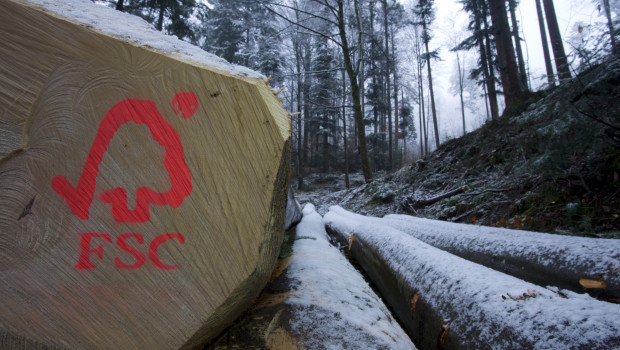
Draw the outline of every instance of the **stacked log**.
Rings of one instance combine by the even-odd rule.
[[[597,300],[585,294],[579,294],[554,287],[539,286],[464,259],[429,245],[387,224],[388,220],[370,219],[350,213],[339,207],[332,207],[324,219],[329,232],[335,235],[343,244],[348,245],[351,256],[358,262],[380,290],[417,346],[424,349],[437,348],[465,349],[496,348],[569,348],[606,349],[620,346],[620,322],[617,317],[620,312],[620,305]]]
[[[0,152],[0,348],[54,348],[165,349],[197,347],[218,334],[251,305],[269,278],[283,235],[289,166],[290,120],[273,92],[260,75],[225,63],[192,46],[149,29],[150,25],[138,18],[86,1],[2,0],[0,8]]]

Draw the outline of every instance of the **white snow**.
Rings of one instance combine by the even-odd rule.
[[[620,344],[620,305],[603,302],[586,295],[562,291],[567,298],[562,297],[555,289],[538,286],[463,259],[427,244],[377,219],[370,220],[337,207],[332,207],[323,220],[326,224],[340,232],[351,234],[385,258],[390,271],[421,293],[420,297],[445,319],[449,319],[450,333],[461,335],[460,342],[464,348],[475,348],[483,344],[492,348],[519,348],[554,349],[577,348],[610,348]],[[483,229],[474,225],[472,231]],[[433,225],[426,225],[425,230]]]
[[[137,16],[121,12],[105,6],[97,5],[88,0],[29,0],[27,1],[42,8],[47,12],[68,20],[88,27],[96,31],[143,48],[171,56],[188,63],[206,68],[213,68],[231,75],[244,76],[261,79],[266,79],[261,74],[244,67],[234,65],[189,43],[180,40],[176,37],[167,35],[154,29],[152,25]]]
[[[363,278],[347,260],[337,248],[330,244],[322,219],[312,204],[306,204],[303,210],[304,217],[297,227],[297,239],[293,246],[292,260],[286,271],[286,276],[293,286],[290,297],[285,303],[297,306],[296,313],[292,318],[291,325],[294,331],[305,336],[299,340],[302,346],[312,349],[342,349],[345,345],[352,349],[411,349],[415,348],[410,339],[391,315],[389,311]]]
[[[454,223],[402,215],[388,215],[381,219],[350,213],[339,207],[331,207],[334,212],[360,221],[377,223],[381,225],[386,225],[404,232],[435,247],[456,253],[456,251],[492,257],[497,259],[528,260],[542,270],[547,267],[560,272],[568,278],[574,277],[575,282],[584,277],[596,279],[598,275],[604,275],[604,280],[611,286],[617,287],[620,280],[620,240],[555,235],[535,232]]]

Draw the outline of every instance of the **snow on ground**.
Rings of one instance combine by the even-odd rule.
[[[361,219],[359,215],[349,213],[338,207],[334,207],[325,215],[324,222],[339,231],[354,235],[385,258],[390,271],[422,293],[420,297],[445,319],[449,320],[450,332],[460,335],[459,342],[466,348],[476,348],[482,345],[494,348],[520,348],[555,349],[578,348],[612,348],[620,346],[620,305],[603,302],[585,295],[564,291],[560,294],[555,290],[544,288],[471,262],[431,246],[401,231],[384,224]]]
[[[291,281],[292,289],[291,294],[286,303],[299,307],[291,322],[293,331],[304,336],[299,338],[300,344],[309,348],[341,349],[344,344],[353,349],[411,349],[415,348],[410,339],[391,315],[389,311],[363,278],[347,260],[337,248],[330,244],[322,219],[312,204],[307,204],[303,210],[304,217],[297,227],[297,240],[294,242],[292,260],[285,274]]]
[[[245,76],[264,79],[262,75],[247,68],[231,64],[222,59],[186,42],[180,40],[174,36],[165,35],[154,29],[152,25],[137,16],[121,12],[105,6],[97,5],[88,0],[27,0],[58,16],[89,27],[96,31],[149,50],[159,52],[189,63],[206,68],[213,68],[234,75]]]

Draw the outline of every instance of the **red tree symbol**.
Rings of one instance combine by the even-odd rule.
[[[100,196],[100,201],[112,204],[111,212],[117,222],[147,222],[150,217],[149,203],[162,206],[167,204],[176,209],[192,191],[191,175],[185,161],[184,152],[178,133],[160,114],[154,102],[142,100],[126,99],[113,106],[108,112],[99,126],[82,172],[76,187],[72,186],[64,176],[57,176],[52,179],[52,188],[64,198],[71,211],[82,220],[88,219],[90,206],[93,200],[99,166],[113,136],[123,124],[132,121],[138,124],[143,124],[148,127],[153,138],[166,149],[164,164],[169,175],[171,186],[169,191],[161,193],[146,187],[139,187],[136,192],[136,207],[133,211],[127,207],[127,189],[119,187],[106,191]],[[194,114],[198,106],[198,100],[193,92],[182,92],[175,95],[172,101],[173,110],[183,118],[189,118]]]

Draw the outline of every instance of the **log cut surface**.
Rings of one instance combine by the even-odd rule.
[[[339,207],[332,207],[324,219],[329,231],[348,244],[352,255],[375,283],[419,348],[474,349],[498,348],[507,349],[521,348],[542,349],[608,349],[620,346],[620,321],[617,317],[620,313],[620,305],[597,300],[587,295],[533,284],[475,263],[431,246],[404,232],[396,229],[377,219],[370,220],[366,217],[348,212]]]
[[[249,306],[269,278],[282,239],[288,178],[290,125],[286,114],[269,86],[256,73],[228,65],[191,46],[154,31],[142,20],[87,1],[5,0],[0,2],[0,165],[0,348],[55,348],[166,349],[194,347],[215,336]]]

